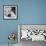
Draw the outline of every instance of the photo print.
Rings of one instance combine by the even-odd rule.
[[[17,19],[17,6],[15,5],[5,5],[4,8],[4,17],[3,15],[4,19]]]
[[[28,24],[30,25],[26,24],[21,24],[20,26],[19,24],[20,30],[20,42],[21,40],[25,40],[38,41],[46,41],[46,25],[32,25]]]

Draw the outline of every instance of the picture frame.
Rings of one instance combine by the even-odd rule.
[[[3,5],[3,19],[6,20],[14,20],[18,19],[18,6],[16,5]]]
[[[20,42],[21,40],[25,40],[28,41],[26,40],[37,41],[46,41],[46,25],[44,24],[20,24],[18,25],[19,27],[18,26],[20,34],[19,40],[20,38]],[[28,33],[27,31],[28,29]],[[26,32],[25,33],[25,31],[26,31]],[[38,37],[38,35],[39,35],[39,36]],[[26,37],[26,38],[25,39],[25,37]]]

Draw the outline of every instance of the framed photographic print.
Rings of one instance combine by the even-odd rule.
[[[37,41],[46,41],[46,25],[36,25],[38,24],[35,25],[31,24],[33,25],[29,24],[20,24],[18,28],[20,34],[20,38],[19,38],[21,42],[21,40],[25,40],[28,41],[26,40]]]
[[[3,8],[4,11],[2,12],[4,13],[3,18],[6,19],[17,19],[17,5],[4,5]]]

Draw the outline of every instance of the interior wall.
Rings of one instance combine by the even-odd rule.
[[[8,0],[0,0],[0,44],[7,44],[8,42],[8,41],[7,37],[10,32],[14,32],[18,33],[18,31],[17,28],[18,30],[17,25],[20,24],[46,24],[46,0],[13,0],[15,1],[11,0],[10,1]],[[3,20],[3,5],[18,5],[18,19],[16,20]],[[17,41],[16,40],[16,42],[17,42]]]
[[[0,44],[8,44],[9,41],[8,38],[9,33],[14,32],[15,32],[17,37],[16,38],[15,43],[18,43],[18,27],[17,27],[19,23],[18,24],[19,20],[19,16],[21,14],[19,14],[21,12],[18,13],[19,15],[18,14],[18,19],[14,20],[4,20],[3,17],[3,6],[5,5],[20,5],[19,4],[18,0],[13,0],[15,1],[11,0],[0,0]],[[19,6],[18,7],[19,10],[17,11],[21,10],[19,8]]]

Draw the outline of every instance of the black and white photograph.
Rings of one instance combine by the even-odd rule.
[[[3,9],[4,7],[3,11],[4,9],[3,13],[4,12],[3,18],[6,19],[17,19],[17,6],[15,5],[4,5]]]
[[[36,46],[38,46],[36,45],[41,46],[45,43],[46,44],[46,25],[37,25],[25,24],[19,24],[18,27],[18,33],[19,35],[18,36],[20,44],[20,46],[33,46],[31,45]],[[46,45],[45,45],[45,46],[46,46]]]
[[[37,41],[46,41],[46,25],[20,25],[20,37],[21,41],[22,39],[26,40]]]

